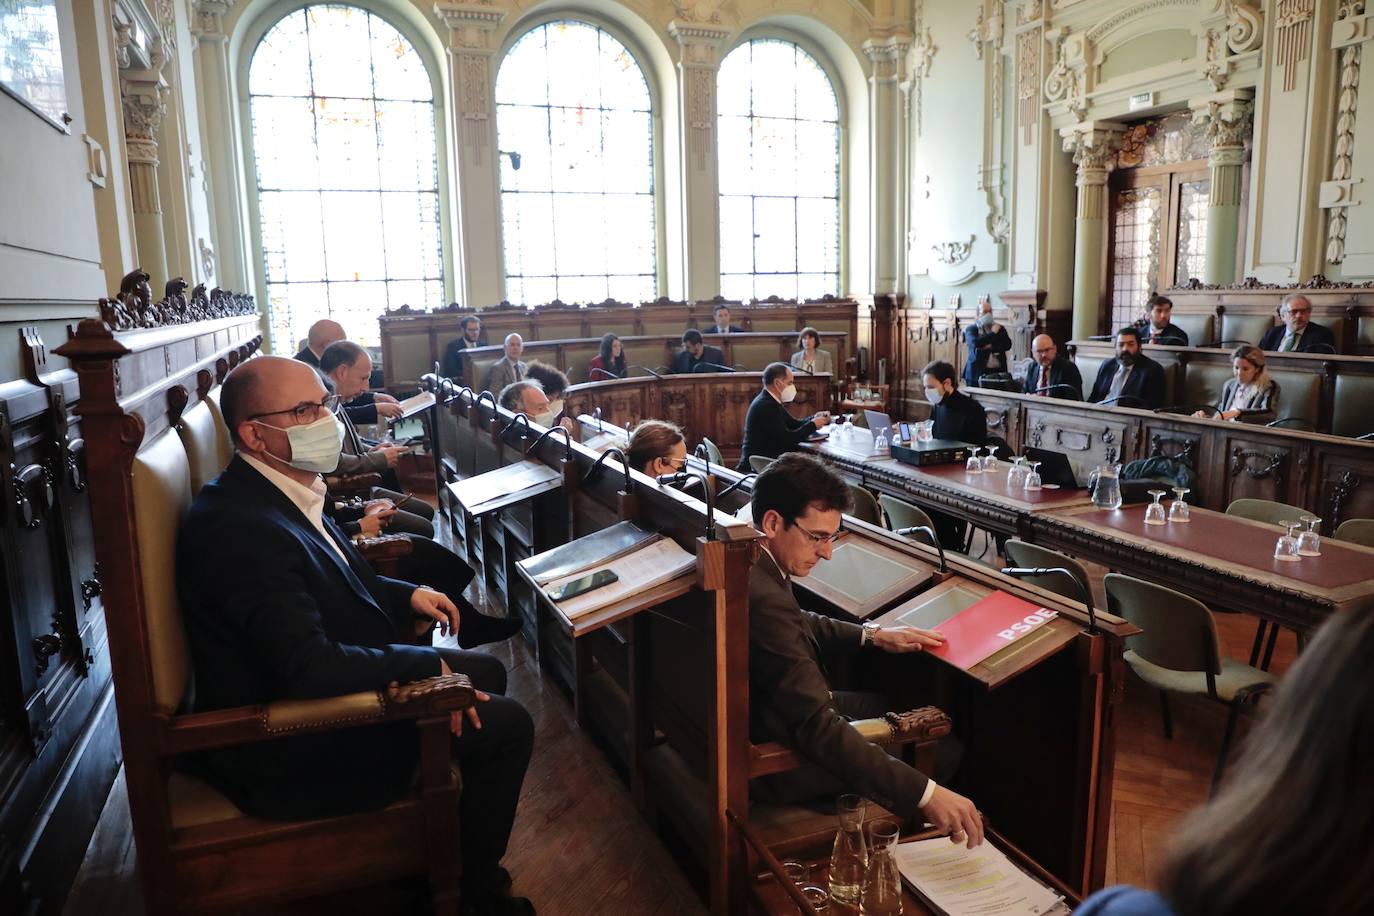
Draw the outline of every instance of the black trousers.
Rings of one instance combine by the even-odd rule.
[[[477,729],[471,721],[465,721],[462,734],[451,738],[452,753],[461,770],[463,782],[460,805],[460,841],[464,890],[469,893],[498,889],[500,882],[498,866],[506,851],[515,816],[520,791],[532,751],[534,726],[531,716],[518,701],[505,696],[506,671],[499,659],[481,652],[442,648],[438,650],[452,672],[466,674],[476,688],[490,695],[490,700],[476,704],[482,727]]]

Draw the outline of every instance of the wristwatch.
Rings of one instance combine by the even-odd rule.
[[[862,624],[861,643],[860,641],[861,648],[865,648],[874,644],[877,634],[883,628],[875,622],[866,622]]]

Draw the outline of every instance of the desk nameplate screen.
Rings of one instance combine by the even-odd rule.
[[[795,585],[829,602],[857,619],[865,620],[930,581],[935,575],[934,569],[920,560],[885,544],[852,531],[844,531],[833,547],[831,559],[817,564],[810,575],[795,580]]]

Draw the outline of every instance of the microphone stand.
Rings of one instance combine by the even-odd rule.
[[[600,367],[595,367],[590,370],[589,375],[592,373],[600,373],[610,379],[615,380],[621,379],[622,377]]]
[[[1054,390],[1068,390],[1072,391],[1077,390],[1074,386],[1066,383],[1054,383],[1049,385],[1036,388],[1030,394],[1039,394]]]
[[[900,536],[906,536],[910,534],[919,532],[928,535],[939,555],[939,572],[944,573],[948,572],[945,553],[938,537],[931,527],[920,525],[906,527],[895,530],[894,533]]]
[[[1147,408],[1148,406],[1144,399],[1138,396],[1130,394],[1121,394],[1095,403],[1102,405],[1110,404],[1127,399],[1135,400]]]
[[[733,372],[737,371],[735,368],[715,363],[699,362],[694,365],[692,372],[695,374],[703,371],[702,367],[707,367],[713,370],[717,370],[725,372]]]
[[[635,369],[639,369],[662,381],[663,375],[659,372],[640,365],[631,365],[627,367],[626,373],[626,377],[628,377],[629,371]]]
[[[1088,613],[1088,628],[1090,634],[1098,634],[1096,615],[1091,594],[1082,581],[1070,570],[1064,567],[1008,567],[1000,569],[1002,573],[1018,579],[1056,574],[1066,575],[1076,586]]]

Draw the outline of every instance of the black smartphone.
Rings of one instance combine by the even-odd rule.
[[[910,426],[908,422],[903,421],[898,424],[901,441],[906,442],[911,442],[912,438]]]
[[[618,576],[614,571],[607,569],[582,576],[554,589],[549,592],[549,597],[556,601],[562,601],[570,599],[618,581]]]

